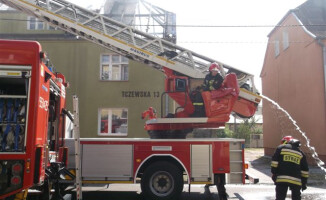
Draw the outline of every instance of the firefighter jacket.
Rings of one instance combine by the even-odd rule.
[[[276,181],[275,179],[276,184],[279,183],[286,183],[299,186],[306,185],[309,174],[309,170],[307,162],[306,157],[302,151],[295,145],[291,144],[286,144],[278,146],[272,158],[271,167],[271,171],[274,176],[276,175]]]
[[[219,89],[221,85],[223,82],[223,77],[219,74],[215,75],[217,76],[212,76],[210,72],[209,74],[207,74],[204,80],[203,89],[204,91],[208,91],[215,90]]]

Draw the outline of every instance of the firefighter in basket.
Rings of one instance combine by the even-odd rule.
[[[193,114],[192,113],[192,117],[204,117],[206,116],[205,111],[203,99],[201,95],[202,91],[215,91],[220,88],[223,82],[223,78],[221,74],[220,75],[221,68],[218,63],[212,63],[209,68],[209,74],[206,75],[203,85],[200,87],[199,85],[190,95],[190,97],[193,103],[195,110]]]
[[[209,68],[209,74],[207,74],[204,80],[203,86],[203,90],[205,91],[209,91],[216,90],[220,88],[223,82],[223,78],[221,74],[220,73],[221,68],[219,64],[217,63],[212,63]]]

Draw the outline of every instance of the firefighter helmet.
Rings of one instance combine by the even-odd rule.
[[[291,136],[286,136],[282,138],[281,143],[282,144],[288,144],[291,140],[295,139]]]
[[[295,139],[291,139],[290,144],[295,145],[293,146],[300,147],[301,146],[301,142],[299,140]]]
[[[220,69],[220,65],[219,64],[214,62],[214,63],[211,64],[209,68],[209,70],[210,72],[215,71],[219,71]]]

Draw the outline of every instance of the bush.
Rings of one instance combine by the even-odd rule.
[[[224,130],[224,134],[219,134],[222,136],[228,137],[231,138],[235,138],[244,139],[249,142],[251,134],[262,134],[262,128],[259,126],[257,126],[257,122],[258,120],[254,117],[252,117],[252,118],[244,120],[244,122],[239,124],[237,124],[236,129],[235,131],[230,129],[229,126],[226,126]]]

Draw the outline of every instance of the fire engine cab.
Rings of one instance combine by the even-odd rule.
[[[63,162],[64,142],[64,132],[65,116],[63,112],[65,106],[66,88],[67,84],[63,75],[59,73],[53,72],[48,60],[39,43],[28,41],[10,41],[0,40],[0,176],[0,199],[30,187],[41,185],[48,185],[48,179],[50,162]]]

